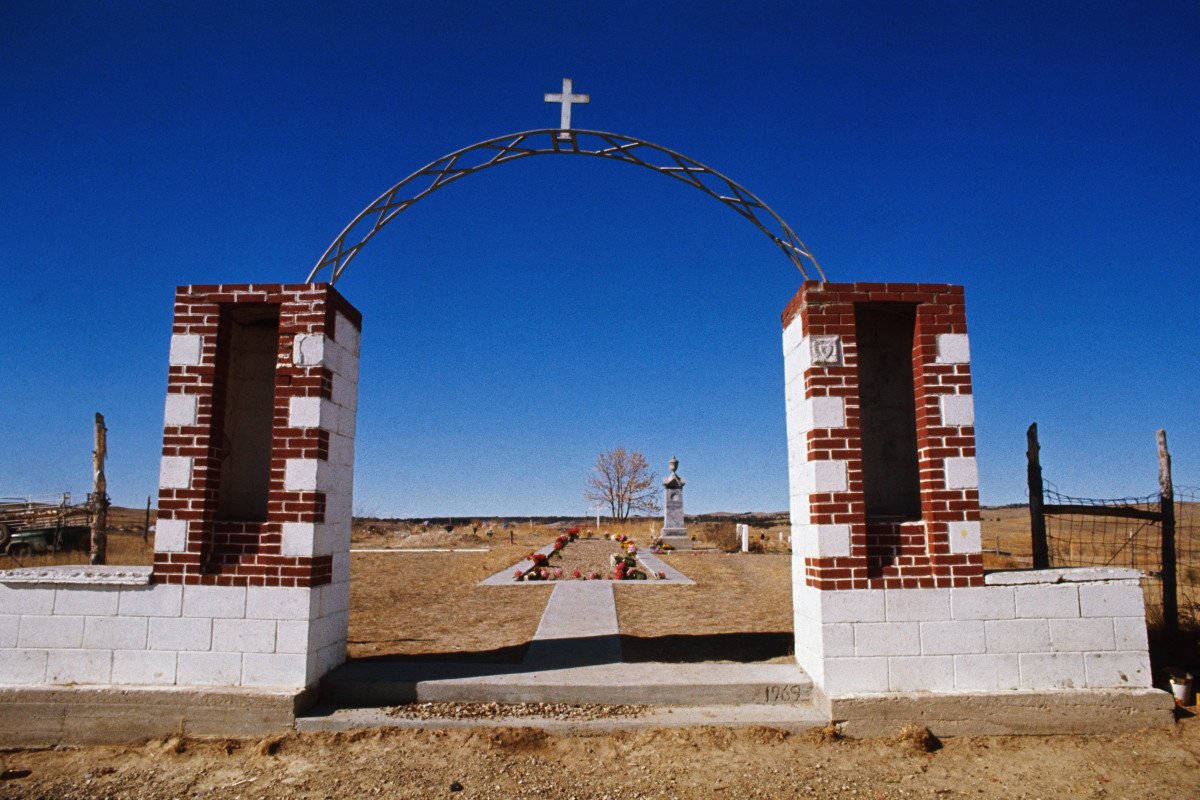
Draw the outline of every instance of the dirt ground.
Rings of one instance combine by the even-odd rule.
[[[931,753],[916,748],[906,739],[824,740],[817,734],[790,734],[768,728],[651,730],[595,736],[551,735],[523,729],[373,730],[342,734],[296,734],[263,740],[158,741],[127,747],[98,747],[4,754],[0,797],[69,800],[76,798],[362,798],[537,798],[541,800],[652,798],[864,798],[978,798],[985,800],[1064,797],[1181,800],[1200,797],[1200,722],[1191,718],[1172,729],[1102,737],[1002,737],[949,739]]]

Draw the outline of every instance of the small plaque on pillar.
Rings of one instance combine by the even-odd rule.
[[[683,508],[683,490],[685,482],[677,473],[678,459],[673,457],[670,462],[671,474],[663,480],[664,492],[664,524],[661,535],[662,543],[676,549],[691,549],[691,541],[686,530]]]

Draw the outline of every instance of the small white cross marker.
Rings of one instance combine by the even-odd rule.
[[[562,93],[545,93],[544,100],[548,103],[561,103],[561,109],[560,132],[558,136],[561,140],[570,138],[568,132],[571,128],[571,106],[575,103],[586,104],[590,103],[590,96],[582,94],[572,94],[572,78],[563,78]]]

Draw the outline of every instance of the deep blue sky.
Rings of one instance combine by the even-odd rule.
[[[1047,477],[1076,494],[1148,493],[1155,487],[1154,429],[1169,429],[1179,482],[1199,483],[1197,254],[1200,250],[1200,9],[1195,2],[749,3],[510,2],[497,3],[6,3],[0,6],[0,247],[7,325],[0,357],[0,495],[88,490],[92,412],[105,412],[110,430],[109,490],[118,503],[141,504],[156,485],[172,293],[178,283],[300,281],[343,225],[387,187],[439,155],[493,135],[557,124],[557,109],[541,102],[568,75],[593,103],[575,110],[575,126],[635,135],[686,153],[744,183],[787,219],[834,279],[964,283],[972,338],[983,500],[994,503],[1024,500],[1024,427],[1041,423]],[[488,170],[431,195],[375,237],[338,286],[365,313],[356,496],[359,513],[407,515],[581,513],[584,476],[601,448],[641,448],[660,471],[678,454],[692,511],[786,509],[787,481],[779,314],[801,277],[760,233],[709,197],[653,173],[606,161],[547,156]]]

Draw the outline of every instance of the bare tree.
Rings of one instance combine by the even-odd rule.
[[[600,454],[592,473],[588,479],[585,499],[595,505],[608,505],[612,518],[622,520],[627,519],[632,511],[655,512],[660,510],[658,498],[657,476],[649,467],[643,454],[638,451],[627,451],[623,446]]]

